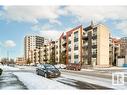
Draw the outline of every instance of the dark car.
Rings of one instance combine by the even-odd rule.
[[[37,76],[38,75],[39,75],[43,76],[47,78],[52,78],[59,77],[61,74],[59,70],[53,65],[49,64],[43,64],[39,65],[36,69]]]

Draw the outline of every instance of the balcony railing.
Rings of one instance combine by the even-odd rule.
[[[87,49],[88,47],[89,46],[84,44],[82,47],[83,48]]]
[[[83,40],[88,40],[88,36],[84,35],[82,37]]]
[[[97,39],[97,35],[93,35],[92,38],[93,39]]]
[[[92,48],[97,48],[97,45],[92,45]]]

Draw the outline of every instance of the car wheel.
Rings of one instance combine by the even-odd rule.
[[[47,78],[47,74],[45,72],[44,77]]]

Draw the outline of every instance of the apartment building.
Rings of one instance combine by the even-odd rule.
[[[91,22],[90,26],[84,27],[81,25],[74,28],[64,33],[60,36],[58,40],[54,41],[45,41],[48,42],[44,44],[44,37],[38,39],[40,39],[37,43],[37,38],[35,37],[27,36],[25,38],[25,56],[26,58],[30,58],[31,61],[35,63],[57,63],[70,64],[68,63],[77,64],[81,64],[85,67],[108,67],[115,64],[113,64],[113,63],[119,55],[120,48],[116,48],[119,47],[120,47],[120,45],[117,41],[116,39],[112,39],[108,39],[110,38],[110,34],[109,30],[106,25],[101,24],[97,24],[95,25]],[[111,40],[111,46],[110,43],[109,45],[110,41]],[[109,51],[111,50],[112,52]],[[35,39],[36,38],[36,41]]]
[[[83,30],[84,30],[82,38],[83,40],[83,64],[86,65],[94,67],[108,67],[109,65],[109,30],[105,25],[101,24],[93,25],[93,23],[91,23],[91,25],[87,27],[84,28]]]
[[[58,46],[59,50],[59,55],[58,53],[59,57],[59,62],[64,64],[75,63],[77,64],[82,62],[82,35],[81,37],[82,33],[82,29],[83,31],[82,25],[79,26],[70,30],[65,33],[62,34],[59,39],[59,48]]]
[[[60,53],[61,55],[60,48],[60,40],[59,39],[55,41],[55,61],[56,63],[60,63]]]
[[[109,62],[110,66],[117,66],[117,60],[120,55],[120,48],[121,40],[119,39],[114,38],[110,38],[109,41],[110,41],[109,46]]]
[[[120,56],[121,56],[125,57],[127,54],[127,37],[124,37],[119,40],[121,40],[120,51]]]
[[[61,35],[59,40],[60,48],[59,46],[60,56],[60,64],[63,60],[64,62],[62,63],[70,64],[68,63],[81,64],[85,66],[89,66],[93,67],[97,66],[108,67],[109,65],[109,31],[107,27],[105,25],[101,24],[93,25],[93,23],[87,27],[85,27],[85,28],[81,25],[72,29],[68,31],[64,34]]]
[[[32,50],[38,49],[43,45],[44,41],[44,37],[36,36],[25,36],[24,41],[24,50],[25,58],[26,60],[30,59],[33,63],[34,58],[33,55],[34,55],[34,51]]]
[[[17,57],[16,60],[16,64],[22,65],[26,63],[25,58],[23,57]]]

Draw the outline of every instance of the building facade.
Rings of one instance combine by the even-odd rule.
[[[101,24],[93,25],[91,22],[91,25],[85,28],[84,29],[83,38],[82,36],[83,40],[83,60],[84,64],[89,66],[96,67],[94,66],[101,67],[108,67],[109,65],[109,31],[107,27],[105,25]]]
[[[23,57],[17,57],[16,60],[16,64],[17,64],[21,65],[26,64],[25,58]]]
[[[127,54],[126,50],[127,52],[127,37],[124,37],[119,40],[121,40],[120,49],[120,56],[121,56],[125,57]]]
[[[110,38],[109,49],[109,62],[110,66],[117,66],[117,60],[120,55],[120,46],[121,42],[120,39],[112,38]]]
[[[25,58],[26,60],[30,59],[33,63],[34,57],[33,58],[34,53],[34,50],[37,49],[38,49],[43,45],[44,41],[44,37],[36,36],[25,36],[24,41],[24,50]]]

